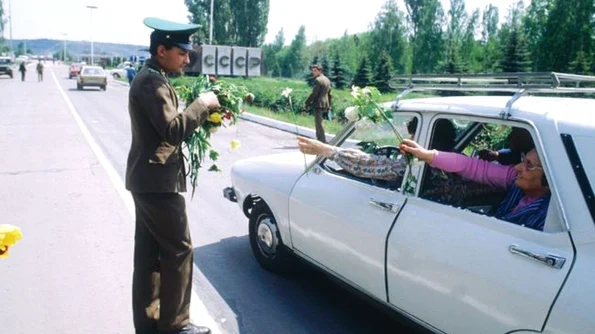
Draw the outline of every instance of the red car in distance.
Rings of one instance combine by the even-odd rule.
[[[69,68],[69,79],[71,79],[75,77],[79,74],[81,69],[84,64],[80,63],[72,63]]]

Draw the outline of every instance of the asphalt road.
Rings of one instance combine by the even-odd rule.
[[[241,121],[237,126],[221,130],[213,137],[212,144],[221,155],[218,163],[223,172],[217,173],[202,171],[194,198],[186,197],[195,257],[194,289],[222,333],[414,333],[412,329],[406,327],[308,266],[300,266],[299,273],[292,277],[281,277],[262,270],[252,256],[247,235],[247,220],[236,203],[231,203],[222,197],[222,189],[230,184],[229,172],[233,162],[246,157],[297,150],[295,135],[246,121]],[[129,118],[127,108],[128,87],[112,81],[105,92],[94,88],[77,91],[75,80],[68,80],[66,66],[47,66],[46,80],[34,89],[47,90],[47,94],[58,94],[56,84],[50,77],[50,70],[55,73],[58,83],[72,102],[74,108],[119,176],[123,180],[130,139]],[[112,236],[125,251],[111,253],[110,260],[118,264],[107,277],[100,278],[104,284],[119,284],[113,293],[118,296],[119,305],[104,300],[105,312],[117,315],[123,324],[130,313],[128,304],[130,273],[132,241],[130,235],[134,221],[123,213],[118,220],[130,219],[123,236]],[[27,314],[11,314],[11,319],[2,319],[5,315],[1,309],[7,306],[0,297],[0,322],[27,323]],[[41,271],[35,281],[27,284],[46,285],[46,279],[58,280],[58,276]],[[8,82],[0,82],[0,100],[15,97],[2,94],[3,88],[9,85],[29,84],[14,79]],[[106,210],[121,210],[122,203],[107,203],[100,207]],[[229,143],[233,139],[240,139],[242,146],[232,151]],[[12,103],[0,103],[1,108],[19,108],[19,100]],[[102,271],[93,269],[85,279],[94,282],[99,279],[91,275]],[[83,238],[92,239],[92,231],[82,230]],[[72,249],[72,245],[58,244],[52,246],[61,249]],[[44,106],[43,101],[30,101],[26,103],[38,103],[41,110]],[[127,308],[119,312],[113,309],[113,305]],[[43,333],[65,333],[61,331],[47,330]],[[19,282],[10,282],[17,287],[25,289]],[[100,187],[110,188],[110,184],[106,181]],[[114,329],[113,333],[127,332]],[[96,207],[93,212],[101,216]],[[15,206],[3,206],[7,210]],[[127,324],[123,328],[129,329],[131,325]],[[0,276],[0,285],[5,283]],[[48,323],[53,321],[48,314]],[[73,329],[72,333],[81,331]]]

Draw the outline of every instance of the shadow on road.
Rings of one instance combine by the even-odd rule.
[[[316,269],[297,261],[295,275],[288,277],[277,276],[259,267],[251,253],[248,236],[223,239],[218,243],[196,248],[194,252],[194,262],[234,314],[240,333],[278,334],[291,328],[290,333],[416,333],[413,329],[405,327],[395,319],[367,303],[356,294],[344,288]]]
[[[85,88],[81,90],[79,90],[75,87],[76,88],[69,88],[68,91],[79,92],[104,92],[104,91],[98,88],[99,89],[93,89]]]

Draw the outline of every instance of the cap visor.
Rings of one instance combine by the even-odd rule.
[[[177,43],[173,43],[173,45],[188,51],[194,50],[193,49],[191,44]]]

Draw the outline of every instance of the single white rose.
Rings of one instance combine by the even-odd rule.
[[[359,111],[357,107],[352,107],[354,106],[346,108],[344,113],[345,117],[349,122],[353,122],[358,120],[359,118]]]
[[[290,94],[291,94],[292,90],[291,88],[286,88],[282,91],[281,95],[286,98],[289,98]]]
[[[359,94],[359,90],[360,88],[358,86],[352,85],[352,89],[351,94],[354,98],[357,98]]]

